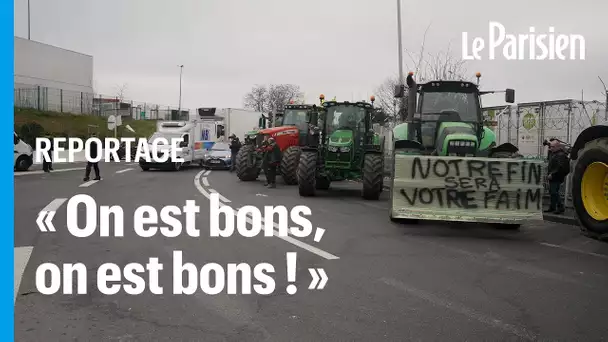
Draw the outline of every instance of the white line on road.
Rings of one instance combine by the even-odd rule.
[[[100,181],[98,180],[93,180],[86,182],[80,185],[79,187],[88,187]]]
[[[217,193],[221,201],[226,203],[230,203],[231,201],[222,195],[214,189],[209,189],[209,192],[212,193]]]
[[[14,250],[14,304],[16,301],[16,299],[24,272],[26,268],[30,257],[33,250],[33,246],[27,246],[25,247],[15,247]]]
[[[588,252],[581,250],[553,244],[547,243],[539,243],[542,245],[547,247],[563,249],[564,250],[576,253],[584,254],[605,259],[608,259],[608,255],[601,254],[592,252]]]
[[[202,180],[204,186],[209,187],[210,185],[208,181],[207,177],[203,177]]]
[[[211,170],[206,170],[208,171],[201,171],[204,172],[204,176],[208,176],[211,172]]]
[[[15,176],[36,175],[42,174],[46,173],[42,170],[38,170],[36,171],[29,171],[15,172],[14,175]],[[80,168],[74,168],[58,169],[54,169],[51,173],[63,172],[74,171],[78,171],[85,170],[85,166]]]
[[[57,211],[61,205],[68,199],[66,198],[56,198],[47,205],[40,211]]]
[[[328,260],[334,260],[339,259],[339,257],[315,247],[300,241],[289,236],[280,236],[278,231],[274,230],[275,235],[274,236],[294,245],[324,258]],[[208,199],[210,199],[210,193],[205,190],[200,183],[201,176],[206,172],[202,171],[195,176],[194,181],[194,186],[198,189],[200,193]],[[249,217],[247,217],[248,223],[252,224],[251,223]],[[274,224],[275,228],[279,225],[275,222]],[[225,204],[220,203],[220,207]],[[238,208],[235,209],[238,210]]]
[[[416,297],[427,301],[437,306],[443,307],[466,316],[470,318],[512,334],[517,336],[522,339],[532,341],[536,340],[536,336],[529,332],[524,328],[505,323],[498,319],[475,311],[474,310],[458,304],[445,300],[425,291],[413,288],[397,280],[389,278],[383,278],[379,280],[386,284]]]
[[[126,169],[121,170],[115,172],[118,174],[119,174],[133,170],[133,168],[128,168]]]

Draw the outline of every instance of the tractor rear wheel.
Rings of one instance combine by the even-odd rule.
[[[285,184],[290,185],[294,185],[298,184],[297,171],[301,154],[301,150],[299,146],[289,146],[284,152],[281,160],[280,171],[284,180]]]
[[[256,156],[255,147],[252,145],[245,145],[238,151],[235,162],[237,177],[242,181],[253,181],[257,179],[260,171],[255,160]]]
[[[299,192],[300,196],[314,196],[316,187],[317,161],[317,152],[310,152],[306,151],[301,153],[297,171]]]
[[[572,193],[573,205],[579,221],[582,233],[590,237],[602,240],[608,240],[608,137],[604,137],[588,142],[583,149],[579,152],[579,156],[574,167],[574,171],[572,177]]]
[[[384,165],[383,167],[384,158],[382,154],[366,154],[364,158],[364,162],[362,175],[363,185],[362,198],[369,200],[378,200],[383,189],[383,181]]]

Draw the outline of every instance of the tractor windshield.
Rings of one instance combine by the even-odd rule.
[[[436,121],[443,120],[469,122],[478,122],[482,119],[480,118],[479,99],[475,93],[449,92],[425,92],[421,97],[421,106],[422,120],[427,121]]]
[[[306,118],[307,112],[306,110],[298,109],[287,109],[284,114],[283,119],[282,117],[283,123],[284,126],[288,125],[299,126],[303,124],[306,124]]]
[[[327,134],[330,135],[337,130],[343,130],[364,131],[364,120],[366,112],[365,108],[360,107],[353,105],[336,105],[328,108],[326,118],[327,130]]]

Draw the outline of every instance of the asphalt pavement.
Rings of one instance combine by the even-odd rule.
[[[102,181],[83,183],[83,165],[64,165],[64,171],[15,175],[15,232],[16,280],[20,280],[15,305],[15,341],[602,341],[608,334],[605,318],[608,314],[608,244],[582,237],[575,227],[542,221],[525,224],[519,232],[500,231],[482,224],[423,223],[416,225],[390,223],[385,193],[379,202],[360,199],[360,185],[351,181],[332,184],[332,189],[313,198],[299,198],[296,187],[279,184],[277,189],[266,189],[261,182],[240,182],[233,173],[192,168],[178,172],[142,171],[137,166],[121,163],[101,165]],[[253,205],[264,213],[264,206],[307,206],[312,210],[311,223],[322,236],[296,237],[209,237],[209,198],[215,191],[223,204],[235,209]],[[199,272],[204,264],[247,263],[252,266],[265,262],[274,266],[275,291],[270,295],[248,294],[206,294],[199,288],[193,295],[173,295],[173,251],[182,251],[184,262],[191,262]],[[99,205],[120,206],[124,212],[124,236],[76,238],[67,231],[67,204],[72,195],[89,194]],[[167,205],[184,206],[187,200],[194,200],[201,208],[195,219],[201,236],[152,237],[142,238],[134,233],[133,211],[144,204],[160,210]],[[121,269],[132,262],[144,264],[155,256],[165,266],[158,277],[165,294],[128,294],[123,290],[113,295],[102,294],[96,285],[97,269],[104,263],[116,263]],[[86,267],[86,294],[63,294],[64,286],[56,295],[42,295],[36,288],[36,268],[47,262],[58,264],[82,262]],[[35,221],[42,209],[57,211],[52,221],[57,232],[40,232]],[[323,289],[308,289],[313,278],[310,269],[322,269],[329,278]],[[286,253],[297,252],[295,282],[288,281]],[[78,225],[85,228],[84,208],[79,208]],[[286,290],[289,284],[297,284],[297,292],[291,296]],[[183,276],[182,283],[207,280]],[[239,288],[247,286],[244,277],[238,279]],[[254,276],[250,285],[261,284]]]

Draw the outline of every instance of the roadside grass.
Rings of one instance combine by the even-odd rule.
[[[42,129],[42,133],[38,132],[33,135],[49,135],[53,137],[73,137],[86,138],[90,132],[95,132],[99,138],[114,137],[114,131],[108,130],[107,125],[107,118],[94,115],[61,113],[48,111],[40,111],[35,109],[25,108],[14,108],[14,118],[15,132],[21,135],[28,135],[27,133],[33,126],[40,125]],[[123,117],[122,126],[117,128],[117,137],[148,137],[156,131],[156,120],[136,120]],[[136,131],[134,133],[125,128],[127,124]]]

